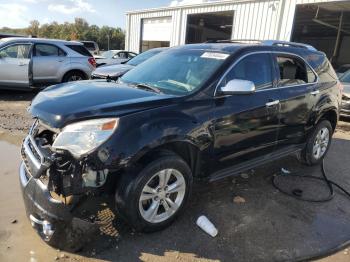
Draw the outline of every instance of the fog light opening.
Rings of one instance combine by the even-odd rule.
[[[40,228],[41,226],[41,232],[47,241],[48,240],[52,237],[52,236],[54,233],[53,226],[49,221],[45,220],[40,220],[35,217],[32,215],[29,216],[31,223],[32,227],[36,228],[40,231],[39,227]]]

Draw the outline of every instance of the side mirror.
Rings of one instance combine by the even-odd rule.
[[[256,88],[255,89],[255,84],[251,81],[246,80],[234,79],[235,80],[231,80],[223,87],[221,87],[220,92],[225,95],[240,94],[250,94],[255,92]]]

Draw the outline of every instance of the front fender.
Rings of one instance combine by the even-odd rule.
[[[178,142],[182,142],[190,144],[202,152],[208,150],[212,144],[213,138],[211,130],[211,118],[212,110],[210,110],[210,105],[208,104],[203,107],[193,106],[192,114],[187,114],[187,110],[186,105],[182,107],[181,111],[173,110],[167,110],[172,106],[154,109],[137,113],[120,118],[118,129],[111,139],[103,146],[110,154],[108,165],[113,166],[113,169],[123,168],[131,165],[138,161],[144,155],[158,147],[171,143]],[[191,107],[189,103],[188,108]]]

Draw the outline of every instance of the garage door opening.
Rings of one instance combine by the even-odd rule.
[[[186,44],[196,43],[200,43],[208,41],[223,40],[231,39],[232,33],[234,11],[226,11],[224,12],[218,12],[208,13],[194,14],[188,15],[187,23],[186,40]]]
[[[319,50],[325,52],[333,65],[337,68],[345,64],[350,64],[350,1],[344,1],[342,2],[321,3],[315,4],[307,4],[297,5],[292,36],[292,41],[310,44]]]
[[[170,47],[170,41],[172,30],[172,17],[157,17],[159,18],[142,19],[141,45],[140,49],[142,53],[143,52],[150,49],[154,48],[163,47]]]

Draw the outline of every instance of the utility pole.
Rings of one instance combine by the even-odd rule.
[[[337,35],[336,42],[334,50],[333,55],[330,60],[333,63],[335,59],[337,59],[339,52],[341,40],[341,35],[343,23],[343,20],[344,12],[342,11],[340,16],[338,30]]]

